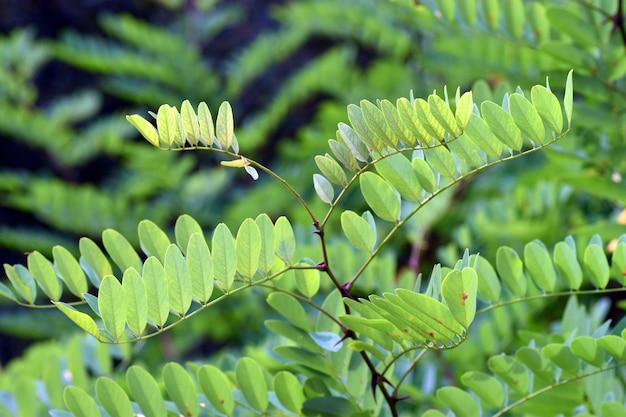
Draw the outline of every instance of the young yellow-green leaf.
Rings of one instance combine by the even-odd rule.
[[[273,382],[274,391],[281,404],[288,410],[300,416],[302,411],[302,406],[305,400],[305,397],[302,386],[296,377],[292,373],[285,371],[281,371],[274,375]]]
[[[267,408],[269,403],[268,396],[268,389],[263,371],[260,365],[253,359],[248,357],[244,357],[238,361],[235,370],[235,375],[238,386],[249,405],[260,412],[264,412]]]
[[[431,193],[435,192],[437,188],[437,184],[435,176],[431,167],[422,157],[418,156],[414,156],[412,162],[412,167],[420,184],[427,192]]]
[[[364,172],[360,177],[360,186],[361,192],[367,203],[372,209],[377,216],[384,220],[391,222],[396,222],[400,214],[401,204],[400,199],[392,187],[384,180],[379,176],[370,172]]]
[[[527,286],[527,282],[523,272],[523,264],[516,251],[508,246],[503,246],[498,249],[496,256],[496,266],[499,274],[506,288],[514,295],[518,297],[522,297],[526,294]]]
[[[265,273],[268,273],[271,269],[275,259],[275,235],[274,226],[271,220],[267,214],[261,213],[255,220],[260,232],[261,238],[260,240],[261,246],[259,261],[259,269]]]
[[[474,371],[464,373],[460,378],[463,385],[470,389],[480,398],[482,403],[490,407],[497,408],[501,407],[504,401],[505,395],[503,386],[497,379],[490,375],[482,372]]]
[[[146,290],[148,302],[148,319],[158,327],[163,327],[169,315],[170,307],[169,298],[167,288],[167,282],[164,269],[161,263],[154,257],[149,257],[144,264],[142,276]]]
[[[623,285],[626,285],[626,242],[619,242],[614,251],[612,255],[611,262],[611,273],[613,278]]]
[[[486,162],[484,153],[480,148],[465,135],[461,135],[461,136],[447,143],[449,149],[461,162],[463,167],[482,167]]]
[[[550,255],[543,245],[535,241],[526,244],[524,248],[524,259],[526,267],[532,277],[539,288],[545,291],[551,292],[554,291],[556,284],[556,275]]]
[[[96,380],[95,386],[95,390],[98,401],[111,417],[125,417],[133,415],[131,403],[125,390],[118,384],[114,381],[106,377],[101,377]]]
[[[329,139],[328,143],[331,150],[336,159],[344,165],[348,170],[352,172],[356,172],[359,168],[358,162],[353,154],[346,145],[338,141],[339,140]]]
[[[444,139],[445,134],[445,130],[436,119],[430,109],[428,102],[420,98],[414,101],[414,108],[419,122],[427,132],[429,137],[433,138],[440,142]],[[427,139],[427,144],[431,145],[431,140]]]
[[[580,359],[572,353],[570,349],[567,345],[560,343],[552,343],[542,347],[542,353],[552,361],[557,366],[567,372],[572,373],[578,373],[580,366]]]
[[[437,0],[437,4],[439,8],[441,15],[445,18],[447,22],[452,23],[455,18],[455,0]]]
[[[324,203],[331,204],[334,198],[334,190],[332,184],[323,176],[319,174],[314,174],[313,177],[314,188],[317,194]]]
[[[555,375],[555,368],[552,362],[544,355],[542,353],[540,349],[526,346],[519,348],[515,354],[515,358],[524,364],[534,375],[534,376],[542,379],[547,382],[551,382],[554,381]]]
[[[528,5],[528,14],[527,21],[529,22],[532,32],[539,44],[550,39],[550,23],[547,17],[546,6],[543,4],[538,2],[534,2]]]
[[[449,273],[444,279],[442,283],[441,292],[443,298],[448,308],[456,320],[467,330],[475,317],[476,307],[476,299],[478,283],[478,277],[475,270],[467,267],[460,271],[454,270]]]
[[[161,389],[151,374],[140,366],[134,365],[127,370],[126,379],[130,393],[141,409],[142,413],[146,416],[153,417],[167,417],[167,411],[165,407],[165,403],[161,394]]]
[[[142,220],[138,226],[138,235],[140,240],[140,244],[143,251],[147,256],[154,256],[161,261],[163,261],[167,249],[171,242],[163,230],[162,230],[153,222],[149,220]]]
[[[195,146],[198,142],[200,134],[200,129],[197,116],[189,100],[184,100],[181,106],[181,118],[185,133],[185,137],[188,143]]]
[[[510,34],[516,39],[520,39],[523,34],[525,18],[525,9],[523,0],[507,0],[503,5],[504,23]]]
[[[519,94],[515,93],[509,97],[509,109],[514,121],[521,131],[525,135],[535,142],[541,144],[545,144],[545,129],[540,116],[537,111],[533,106],[526,98]]]
[[[189,309],[192,301],[193,294],[191,278],[188,271],[187,264],[180,250],[177,245],[171,244],[168,248],[165,255],[164,268],[165,276],[167,283],[167,289],[169,297],[170,308],[180,316],[184,316]]]
[[[571,289],[578,290],[582,284],[583,276],[582,270],[579,264],[575,253],[567,243],[563,242],[559,242],[555,245],[554,250],[553,257],[555,265],[560,275],[564,281]]]
[[[573,74],[573,70],[570,70],[567,77],[566,81],[566,85],[564,99],[564,108],[568,122],[568,129],[571,125],[571,120],[573,109],[573,82],[572,78]]]
[[[136,114],[132,115],[127,115],[126,117],[127,121],[131,123],[147,141],[156,147],[159,147],[160,142],[159,137],[157,130],[150,122],[146,120],[142,117]]]
[[[307,332],[311,332],[311,326],[306,312],[300,303],[294,298],[283,293],[273,292],[267,298],[267,303],[275,310],[282,315],[292,323],[301,329]]]
[[[28,256],[27,260],[28,268],[37,283],[45,294],[53,301],[58,301],[62,294],[62,287],[52,265],[52,263],[37,251],[33,251]]]
[[[176,107],[171,106],[169,110],[174,115],[174,119],[176,122],[176,129],[174,137],[174,142],[180,147],[184,147],[185,143],[185,132],[181,117],[179,112]]]
[[[504,144],[496,138],[488,124],[481,118],[474,114],[471,114],[465,129],[465,135],[489,156],[499,158],[504,148]]]
[[[472,255],[470,258],[470,265],[475,265],[475,269],[478,276],[478,287],[477,285],[478,294],[487,300],[495,302],[500,299],[501,293],[501,285],[494,268],[485,258],[479,255]]]
[[[228,150],[233,143],[234,131],[234,123],[231,105],[226,100],[220,104],[216,121],[216,128],[215,130],[217,139],[224,150]]]
[[[198,107],[198,119],[200,131],[200,141],[205,145],[212,147],[214,142],[215,134],[214,124],[212,116],[210,110],[205,102],[201,102]]]
[[[493,32],[497,32],[499,28],[500,20],[500,12],[501,14],[500,5],[500,0],[483,0],[483,12],[486,18],[489,29]]]
[[[110,275],[103,278],[98,294],[98,307],[103,321],[104,327],[114,340],[112,341],[119,341],[124,332],[126,320],[126,308],[124,292],[120,283],[114,276]]]
[[[369,152],[365,142],[361,141],[357,134],[351,127],[341,121],[338,125],[337,138],[342,140],[347,147],[351,153],[358,161],[365,162],[369,159]]]
[[[213,266],[215,279],[223,291],[227,292],[233,284],[237,268],[237,258],[235,244],[235,240],[227,226],[221,222],[214,231],[212,239]]]
[[[605,335],[596,340],[597,345],[608,353],[612,356],[621,361],[626,360],[626,341],[624,338],[614,335]]]
[[[455,118],[457,125],[462,132],[466,127],[472,114],[474,105],[472,92],[468,91],[461,96],[456,103]]]
[[[238,230],[235,243],[237,259],[237,271],[244,277],[250,279],[257,272],[261,250],[261,236],[259,228],[253,219],[248,218],[243,222]]]
[[[76,417],[95,417],[100,416],[100,411],[94,399],[86,392],[81,388],[74,386],[66,386],[63,392],[63,396],[64,402],[68,410]]]
[[[98,287],[100,282],[104,276],[113,274],[113,270],[107,258],[97,244],[90,239],[85,237],[84,237],[79,240],[79,248],[81,255],[80,263],[83,268],[88,274],[96,287]]]
[[[347,210],[341,213],[341,223],[342,229],[350,242],[353,245],[358,249],[371,253],[374,243],[374,235],[369,224],[365,219],[354,212],[349,210]]]
[[[504,381],[507,385],[520,394],[527,394],[530,386],[530,377],[526,367],[515,358],[516,357],[501,355],[490,357],[487,363],[490,370]]]
[[[148,305],[146,288],[140,274],[136,270],[131,268],[126,270],[123,276],[122,283],[122,288],[124,295],[124,302],[126,306],[126,322],[130,330],[140,337],[146,326],[148,317]]]
[[[606,255],[601,245],[591,244],[585,249],[584,256],[584,267],[589,279],[597,288],[602,289],[606,288],[610,277],[610,269]]]
[[[397,149],[398,142],[401,141],[407,145],[415,142],[410,131],[401,120],[398,110],[389,100],[385,99],[379,102],[386,122],[390,129],[391,139]]]
[[[345,172],[341,167],[338,162],[329,156],[316,155],[314,159],[317,166],[324,175],[332,182],[338,185],[343,186],[347,184],[347,180]]]
[[[410,146],[414,146],[416,142],[428,143],[430,136],[421,124],[417,116],[417,112],[409,100],[403,97],[398,99],[396,103],[400,119],[410,133],[407,144]]]
[[[9,299],[14,302],[18,302],[18,300],[12,290],[6,285],[4,283],[0,282],[0,296],[2,296]],[[6,263],[5,266],[6,268]]]
[[[383,147],[383,143],[379,137],[370,129],[364,119],[364,117],[361,107],[351,104],[347,106],[348,117],[354,131],[358,137],[359,140],[364,143],[369,150],[380,152]],[[344,139],[342,128],[341,130],[341,123],[339,127]]]
[[[118,232],[112,229],[106,229],[102,234],[103,245],[109,254],[111,258],[118,266],[122,272],[129,268],[134,268],[138,271],[142,269],[142,264],[141,260],[130,243]]]
[[[218,368],[211,365],[204,365],[197,369],[197,375],[200,386],[203,392],[214,407],[220,412],[228,416],[232,415],[234,408],[234,401],[231,384],[225,374]]]
[[[436,394],[437,399],[450,408],[456,417],[480,417],[480,409],[474,398],[468,393],[466,391],[454,386],[449,386],[437,389]]]
[[[449,150],[444,146],[434,146],[436,147],[429,148],[424,151],[426,159],[433,169],[441,175],[446,177],[453,178],[457,171],[456,164]]]
[[[87,279],[79,263],[68,250],[60,246],[54,246],[52,251],[54,260],[54,265],[60,277],[65,283],[70,292],[76,296],[82,299],[82,294],[88,291],[88,286]]]
[[[295,284],[298,291],[306,297],[310,299],[318,292],[320,285],[320,275],[318,269],[295,269],[294,274]],[[297,266],[305,267],[310,265],[302,263]]]
[[[546,124],[548,128],[557,133],[561,132],[563,125],[563,117],[560,104],[556,96],[549,90],[545,87],[540,85],[534,85],[531,90],[531,97],[533,105],[542,119]]]
[[[214,286],[214,276],[212,258],[207,242],[199,233],[193,233],[189,239],[189,243],[187,249],[187,255],[186,260],[192,286],[192,294],[202,304],[206,303],[210,298],[212,294]]]
[[[431,113],[435,119],[446,131],[454,136],[458,136],[461,132],[454,115],[449,106],[442,98],[434,94],[428,95],[428,104]]]
[[[367,100],[361,100],[360,105],[362,113],[363,119],[369,129],[369,131],[373,133],[373,140],[377,143],[382,143],[380,150],[386,146],[390,146],[396,149],[398,142],[398,137],[393,134],[391,129],[387,122],[383,113],[376,105]]]
[[[20,296],[29,304],[33,304],[36,298],[37,292],[36,284],[34,278],[28,269],[21,265],[12,266],[8,264],[4,264],[4,270],[7,277]]]
[[[202,229],[195,219],[186,214],[179,216],[176,222],[175,227],[175,235],[176,241],[182,251],[185,251],[188,246],[191,236],[196,233],[203,237],[203,233]]]
[[[516,125],[511,115],[502,108],[493,102],[487,101],[481,104],[481,114],[497,138],[503,143],[513,149],[519,151],[521,150],[523,143],[520,130]]]
[[[169,362],[163,368],[162,375],[164,384],[170,399],[175,403],[181,416],[199,416],[200,405],[197,398],[195,385],[189,373],[179,364],[175,362]]]
[[[570,344],[570,348],[573,354],[584,360],[586,362],[596,367],[601,367],[603,364],[606,356],[604,350],[599,349],[595,339],[589,336],[583,335],[574,338]]]
[[[282,216],[277,219],[275,226],[275,252],[278,257],[288,265],[291,263],[291,260],[294,255],[296,244],[295,238],[292,227],[287,218]]]
[[[406,157],[399,153],[396,153],[385,157],[376,162],[375,167],[378,173],[396,189],[404,199],[411,201],[419,201],[421,196],[422,188],[414,172],[411,164]]]
[[[100,338],[100,331],[95,321],[88,315],[84,313],[78,311],[73,307],[69,305],[62,302],[55,302],[55,306],[71,320],[83,330],[98,339]]]
[[[468,26],[473,27],[475,26],[477,19],[477,11],[478,11],[477,7],[476,0],[467,0],[455,3],[459,6],[459,11],[462,17],[468,25]]]
[[[157,127],[159,135],[159,139],[160,147],[171,148],[175,140],[177,134],[179,134],[178,127],[178,121],[174,112],[168,104],[164,104],[159,107],[157,114]]]

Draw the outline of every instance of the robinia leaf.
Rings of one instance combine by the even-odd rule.
[[[150,373],[141,367],[133,364],[128,370],[126,374],[126,379],[131,395],[140,407],[144,415],[154,417],[166,417],[167,413],[162,395],[160,387]]]
[[[369,224],[365,219],[354,212],[346,209],[341,215],[341,225],[343,230],[351,244],[355,246],[358,249],[368,252],[368,253],[372,251],[374,243],[374,235]]]
[[[269,405],[267,384],[261,367],[253,358],[245,357],[239,360],[235,368],[235,373],[237,384],[248,404],[255,409],[261,412],[265,411]]]
[[[401,209],[400,199],[391,186],[379,176],[370,172],[364,172],[360,178],[360,184],[361,192],[367,203],[372,209],[377,216],[384,220],[391,222],[396,222],[400,214],[400,207]]]

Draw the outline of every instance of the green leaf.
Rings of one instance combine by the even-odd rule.
[[[556,276],[550,255],[543,245],[534,241],[525,245],[524,252],[524,259],[526,267],[532,277],[539,288],[546,291],[553,292],[556,285]]]
[[[35,280],[34,278],[28,269],[21,265],[12,266],[8,264],[4,264],[4,270],[7,277],[19,295],[29,304],[33,304],[36,298],[37,290]]]
[[[268,398],[268,389],[263,371],[260,365],[253,359],[248,357],[244,357],[238,361],[235,370],[235,374],[238,386],[249,405],[259,411],[264,412],[267,408],[269,403]]]
[[[615,358],[620,361],[626,359],[626,341],[624,338],[614,335],[605,335],[596,340],[597,345],[608,353]]]
[[[457,137],[461,132],[460,128],[457,126],[456,119],[449,106],[442,98],[434,94],[428,95],[428,103],[431,113],[435,119],[445,130],[447,132]]]
[[[165,233],[153,222],[149,220],[142,220],[138,226],[138,233],[142,250],[148,256],[154,256],[162,262],[163,262],[166,251],[171,242]]]
[[[476,299],[478,283],[478,277],[476,273],[473,269],[466,267],[462,271],[454,270],[449,273],[443,280],[441,290],[442,296],[453,317],[467,330],[475,317],[476,307]]]
[[[414,201],[419,201],[421,196],[422,188],[413,170],[412,164],[401,153],[397,153],[386,156],[378,161],[375,165],[377,172],[396,189],[405,200]]]
[[[199,416],[200,407],[196,393],[195,385],[191,377],[181,365],[175,362],[169,362],[164,366],[162,375],[164,384],[170,399],[175,403],[181,415],[186,416]]]
[[[191,281],[193,297],[203,304],[209,300],[212,294],[214,286],[214,276],[212,259],[210,251],[206,241],[200,233],[194,233],[188,240],[187,254],[186,261]]]
[[[356,352],[361,352],[365,351],[375,357],[381,361],[385,361],[386,356],[377,346],[373,346],[364,342],[360,340],[354,340],[348,343],[348,347]]]
[[[555,265],[560,275],[564,281],[571,289],[578,290],[582,284],[583,276],[582,270],[579,264],[575,253],[570,246],[563,242],[558,242],[555,246],[553,256]]]
[[[470,167],[481,167],[485,165],[485,157],[482,150],[465,135],[461,135],[460,137],[449,142],[447,145],[450,151],[464,164]]]
[[[175,235],[176,241],[180,248],[184,251],[187,249],[191,237],[194,233],[198,233],[200,236],[204,236],[202,229],[195,219],[185,213],[184,215],[179,216],[176,222],[175,227]]]
[[[385,146],[390,146],[397,149],[398,141],[398,137],[393,134],[388,124],[382,111],[375,105],[367,100],[361,100],[360,103],[363,119],[369,129],[373,134],[372,138],[376,144],[380,144],[376,150],[378,151],[382,150]]]
[[[496,302],[500,300],[501,292],[501,285],[497,275],[493,267],[486,259],[479,255],[472,255],[470,258],[470,265],[475,265],[475,269],[478,277],[478,282],[477,287],[479,295],[490,301]]]
[[[258,227],[254,220],[248,218],[243,221],[238,230],[235,243],[237,259],[237,271],[244,277],[250,279],[254,276],[257,271],[261,249],[261,235]]]
[[[201,102],[198,107],[198,119],[201,137],[199,138],[201,142],[208,146],[213,146],[215,136],[215,132],[213,119],[210,110],[205,102]]]
[[[545,129],[540,116],[537,111],[533,106],[526,98],[519,94],[515,93],[509,97],[509,107],[511,115],[515,123],[520,129],[522,133],[538,144],[544,144],[545,140]]]
[[[591,244],[585,249],[584,256],[584,264],[585,270],[592,284],[601,289],[606,288],[610,277],[610,269],[606,255],[601,245]]]
[[[114,274],[112,268],[107,258],[99,247],[89,238],[84,237],[79,240],[79,248],[81,255],[80,263],[83,268],[87,272],[91,279],[93,284],[97,287],[104,276],[110,275]]]
[[[4,284],[5,283],[0,282],[0,295],[5,297],[15,302],[19,302],[18,301],[13,292],[9,287]],[[9,265],[5,265],[5,267],[7,266]]]
[[[583,335],[574,338],[570,344],[570,349],[572,353],[585,361],[596,367],[600,367],[603,365],[605,358],[605,352],[599,349],[595,339],[589,336]]]
[[[52,250],[55,268],[61,278],[65,283],[70,292],[76,296],[82,299],[82,294],[88,291],[88,286],[87,279],[79,263],[68,250],[61,246],[54,246]]]
[[[166,417],[167,413],[161,391],[157,383],[150,373],[139,366],[133,365],[128,370],[126,374],[126,379],[131,395],[140,407],[143,414],[149,417]]]
[[[553,93],[545,87],[540,85],[532,86],[531,93],[531,97],[533,105],[542,119],[546,124],[548,128],[557,133],[561,132],[563,125],[563,117],[559,101]]]
[[[342,229],[350,242],[353,245],[358,249],[371,253],[374,243],[374,234],[369,224],[365,219],[354,212],[349,210],[347,210],[341,213],[341,223]]]
[[[275,252],[278,257],[288,265],[290,264],[295,252],[296,244],[295,238],[292,227],[287,218],[281,215],[276,221],[274,230],[275,232]]]
[[[468,123],[465,128],[465,135],[489,156],[499,158],[504,148],[504,144],[498,140],[485,120],[472,113],[469,118]]]
[[[455,0],[437,0],[437,4],[442,15],[449,23],[453,22],[455,18]]]
[[[528,347],[520,347],[515,354],[516,359],[517,359],[529,368],[529,369],[534,375],[536,377],[542,378],[545,382],[552,383],[555,379],[555,369],[553,364],[542,353],[538,348]]]
[[[504,381],[509,386],[522,395],[528,393],[530,386],[530,376],[524,366],[516,359],[510,356],[499,355],[489,358],[487,364],[490,370]]]
[[[489,28],[492,32],[498,32],[499,27],[500,23],[500,12],[501,14],[500,5],[500,0],[484,0],[483,3],[483,9]]]
[[[220,104],[216,121],[216,128],[215,130],[217,139],[219,143],[224,150],[228,150],[233,143],[234,133],[234,120],[231,106],[226,100]]]
[[[261,237],[260,241],[261,247],[259,259],[259,269],[267,274],[271,269],[275,259],[275,235],[274,226],[271,220],[267,214],[261,213],[255,220],[260,232]]]
[[[461,376],[461,382],[476,394],[486,406],[496,408],[501,407],[505,399],[504,389],[501,383],[495,378],[483,372],[471,371],[472,372],[467,372]]]
[[[296,326],[307,332],[311,331],[311,326],[307,315],[301,304],[294,298],[285,294],[277,292],[272,292],[267,298],[267,303],[275,310]]]
[[[119,341],[124,332],[126,320],[126,308],[124,294],[121,283],[114,276],[108,275],[102,281],[98,295],[98,306],[104,327],[112,337],[115,342]]]
[[[429,136],[440,142],[444,139],[446,131],[436,119],[430,109],[428,102],[421,98],[414,101],[414,108],[418,119]],[[431,142],[430,139],[426,141],[430,146]]]
[[[549,39],[550,35],[550,23],[547,17],[546,9],[545,5],[537,2],[534,2],[528,6],[528,21],[531,27],[532,32],[535,37],[538,41],[538,43],[542,43],[544,41]]]
[[[553,5],[552,7],[547,8],[547,16],[552,26],[557,32],[565,35],[573,40],[575,44],[587,49],[595,48],[601,40],[598,38],[597,33],[593,28],[589,21],[583,18],[579,13],[573,11],[577,10],[567,7]]]
[[[148,302],[148,319],[158,327],[163,327],[166,322],[169,315],[169,298],[167,288],[167,282],[164,269],[160,262],[154,257],[149,257],[144,264],[142,276],[146,290]]]
[[[146,327],[148,316],[148,305],[146,288],[140,275],[135,269],[127,269],[123,275],[122,288],[124,295],[124,302],[126,306],[126,321],[129,328],[132,331],[139,337]]]
[[[571,125],[571,121],[573,109],[573,83],[572,78],[573,74],[573,70],[569,70],[566,82],[565,92],[564,99],[564,108],[568,122],[568,129]]]
[[[419,121],[414,107],[406,98],[402,97],[397,100],[396,104],[400,120],[410,132],[409,138],[407,138],[409,146],[414,146],[416,142],[428,143],[430,137],[427,131],[423,127]]]
[[[347,147],[351,153],[358,161],[365,162],[369,159],[369,152],[367,148],[365,143],[357,136],[357,134],[351,127],[344,123],[341,122],[338,124],[337,137],[341,139]],[[358,109],[355,105],[354,107]]]
[[[111,258],[118,266],[122,272],[129,268],[134,268],[138,271],[142,269],[142,264],[141,260],[130,243],[118,232],[112,229],[106,229],[102,234],[103,245],[109,254]]]
[[[321,396],[307,399],[303,405],[302,415],[306,415],[330,417],[338,417],[353,416],[362,417],[362,414],[356,414],[358,410],[357,406],[352,402],[344,398],[327,396]]]
[[[542,348],[542,353],[552,361],[557,366],[570,373],[577,373],[580,367],[580,359],[573,354],[568,346],[560,343],[551,343]]]
[[[222,413],[231,416],[234,409],[234,400],[232,392],[231,384],[228,379],[220,369],[210,365],[205,365],[198,368],[197,373],[199,384],[203,392],[215,408]]]
[[[325,357],[320,354],[312,352],[309,350],[296,346],[279,346],[274,348],[275,353],[289,360],[306,366],[306,367],[326,375],[334,375],[335,373],[331,366],[330,362]]]
[[[429,148],[424,151],[426,159],[434,171],[445,177],[454,178],[457,171],[456,164],[449,150],[444,146],[434,146],[436,147]]]
[[[611,262],[611,271],[612,277],[622,284],[622,285],[626,285],[626,243],[620,242],[616,247],[612,255]]]
[[[347,184],[347,180],[345,172],[341,167],[338,162],[331,157],[327,155],[323,156],[318,154],[314,159],[317,166],[327,179],[334,183],[338,185],[343,186]]]
[[[411,136],[409,129],[402,123],[397,108],[388,100],[385,99],[380,101],[380,105],[386,122],[389,127],[392,140],[396,148],[399,141],[408,144],[414,143],[415,141]]]
[[[527,282],[523,272],[523,264],[516,251],[508,246],[503,246],[498,249],[496,256],[496,266],[500,276],[506,288],[514,295],[518,297],[522,297],[526,294],[527,286]]]
[[[503,143],[513,149],[519,151],[521,150],[523,143],[520,130],[516,125],[510,114],[506,112],[503,108],[492,102],[486,101],[481,104],[481,112],[483,117],[497,138]]]
[[[291,372],[281,371],[274,375],[273,382],[274,391],[276,394],[278,399],[283,406],[290,411],[299,415],[301,414],[302,406],[305,400],[303,389],[299,381]]]
[[[150,122],[146,120],[142,117],[136,114],[132,115],[126,115],[126,120],[134,126],[144,138],[154,146],[158,148],[160,143],[159,136],[157,130]]]
[[[111,417],[126,417],[132,415],[132,407],[127,394],[115,381],[105,377],[99,377],[95,383],[95,391],[99,402]]]
[[[175,143],[176,134],[179,134],[178,129],[178,122],[176,119],[176,115],[172,108],[168,104],[164,104],[159,107],[157,114],[157,127],[159,135],[159,141],[160,147],[171,148],[173,143]]]
[[[311,269],[295,269],[294,274],[295,284],[298,291],[306,297],[310,299],[319,291],[320,283],[320,274],[318,269],[313,268]],[[311,265],[303,263],[297,265],[301,267],[307,267]]]
[[[520,39],[523,35],[525,16],[524,0],[509,0],[503,3],[503,12],[505,25],[511,35],[516,39]]]
[[[424,160],[422,156],[414,155],[412,162],[412,167],[420,184],[427,192],[432,193],[436,192],[437,186],[437,182],[431,166]]]
[[[474,105],[473,100],[473,95],[471,91],[464,93],[456,102],[456,106],[455,115],[456,123],[462,132],[466,127],[469,122],[470,118],[473,113],[473,109]],[[471,2],[467,2],[468,4]]]
[[[359,140],[364,143],[369,150],[380,152],[383,147],[383,143],[370,129],[366,123],[361,108],[353,104],[347,106],[348,117],[354,131],[358,137]],[[342,127],[340,122],[339,128],[343,138],[348,140],[353,139],[350,135],[348,129]],[[349,135],[344,136],[344,132]],[[347,141],[346,144],[350,147]]]
[[[235,245],[235,241],[228,227],[224,223],[219,223],[214,231],[212,241],[213,265],[215,278],[218,284],[224,292],[228,292],[234,281],[237,265],[237,258]]]
[[[62,294],[62,288],[58,278],[50,261],[37,251],[34,251],[28,254],[27,260],[28,268],[37,283],[45,294],[53,301],[58,301]]]
[[[62,302],[55,302],[55,306],[71,320],[83,330],[98,339],[100,338],[100,331],[95,321],[88,315],[84,313],[78,311],[73,307],[69,305]]]
[[[343,143],[336,140],[330,139],[328,143],[331,150],[336,159],[343,164],[346,168],[352,172],[356,172],[359,168],[359,165],[355,157],[348,147]]]
[[[332,184],[323,176],[319,174],[314,174],[313,176],[314,188],[317,194],[323,202],[328,204],[332,204],[334,197],[334,190]]]
[[[79,387],[73,386],[67,386],[63,392],[63,398],[66,406],[71,413],[76,417],[92,417],[101,416],[100,411],[95,401],[89,394]]]
[[[191,279],[185,260],[177,245],[171,244],[168,248],[165,255],[164,271],[167,284],[167,289],[169,297],[170,308],[179,315],[184,316],[189,309],[192,301],[193,293]]]
[[[184,100],[181,106],[181,118],[185,133],[185,137],[188,143],[192,145],[197,145],[199,139],[200,133],[200,129],[197,116],[189,100]]]
[[[477,4],[476,0],[465,0],[467,1],[458,2],[457,4],[459,7],[459,11],[461,15],[465,21],[470,27],[475,27],[477,20]]]
[[[401,209],[400,199],[390,185],[378,175],[370,172],[364,172],[360,177],[360,186],[361,192],[367,203],[372,209],[377,216],[384,220],[392,222],[396,222],[400,214],[400,207]]]
[[[457,387],[449,386],[437,389],[436,394],[437,399],[442,402],[453,411],[456,417],[480,417],[480,410],[477,403],[471,395]]]

